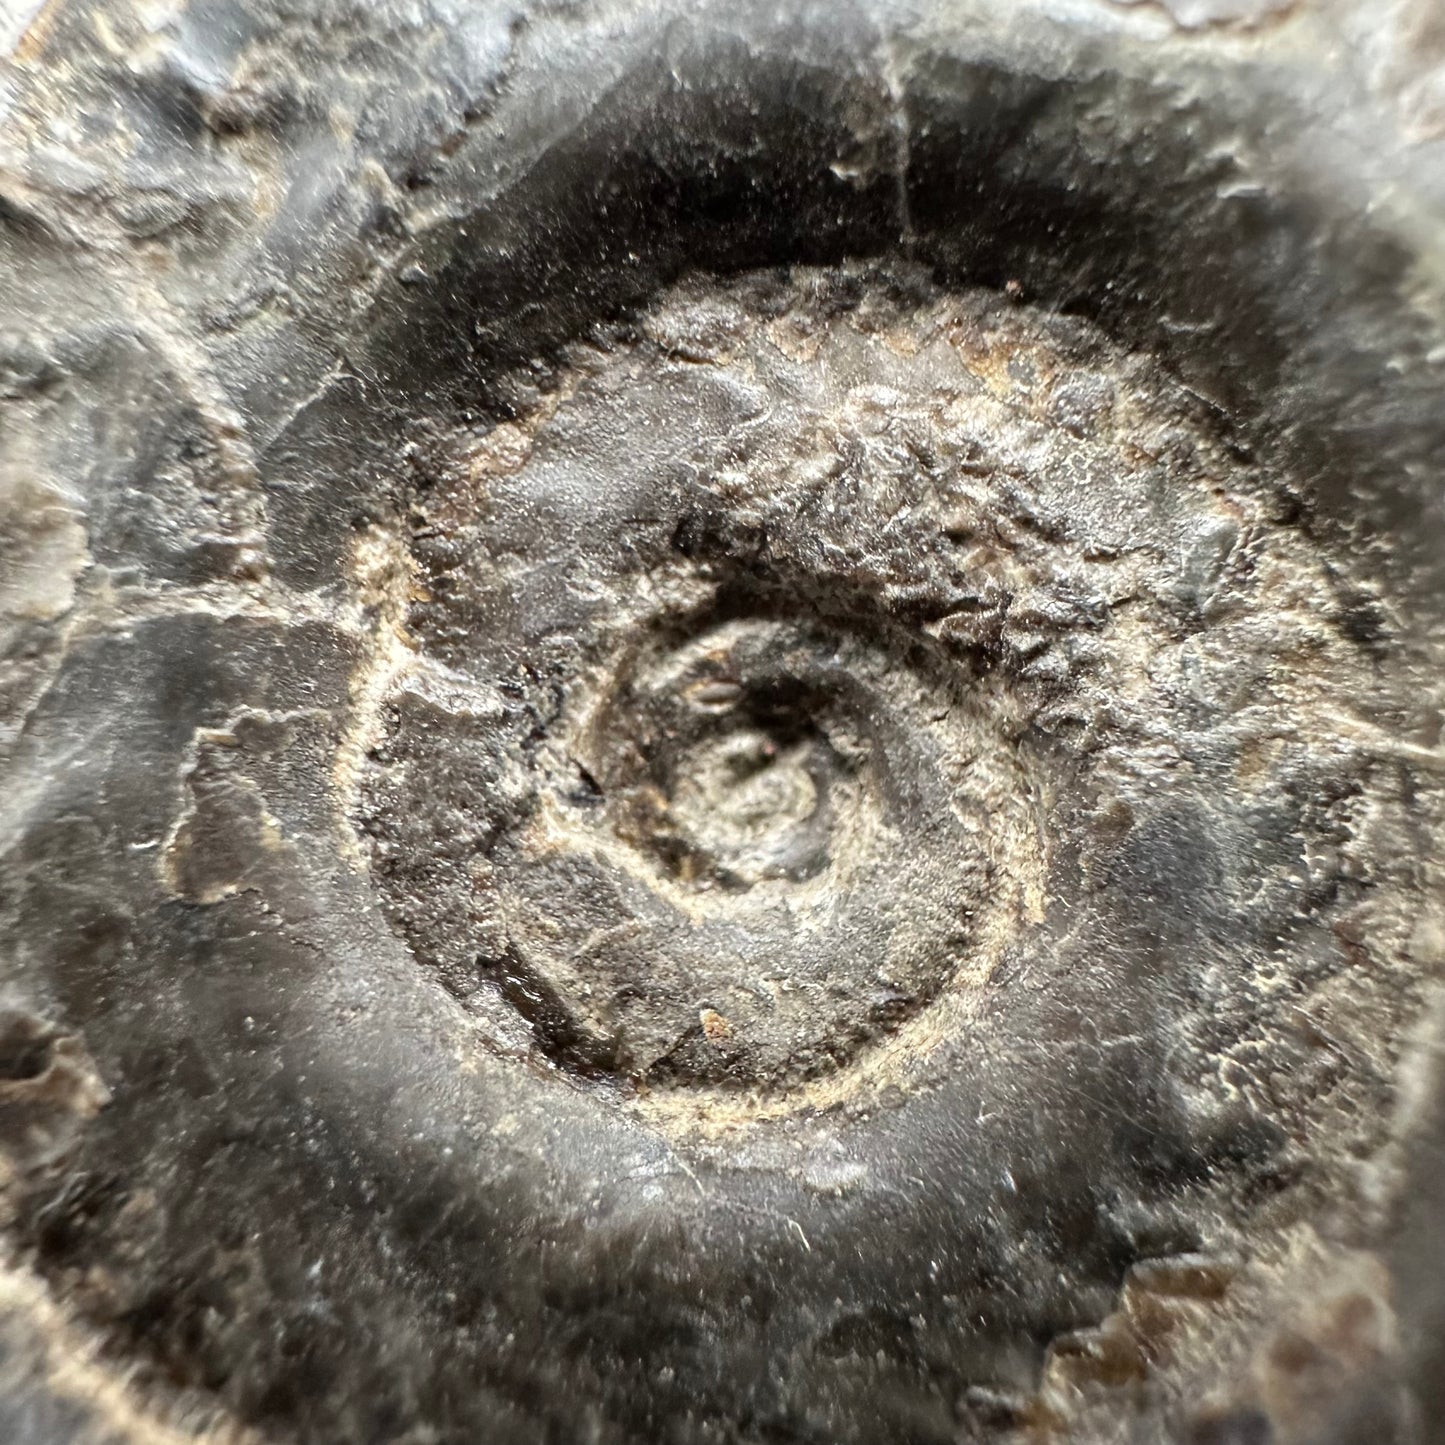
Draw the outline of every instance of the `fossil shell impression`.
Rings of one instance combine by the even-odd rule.
[[[550,1442],[1315,1445],[1436,1440],[1445,1406],[1445,1089],[1441,1086],[1445,757],[1445,127],[1438,123],[1442,25],[1431,4],[1058,0],[755,5],[53,0],[0,24],[0,849],[0,1437],[25,1444]]]

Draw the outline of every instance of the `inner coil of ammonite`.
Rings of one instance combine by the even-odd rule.
[[[487,1047],[541,1061],[613,1105],[705,1133],[793,1113],[895,1106],[981,1053],[980,1115],[1021,1108],[1045,1038],[1148,1055],[1146,1074],[1202,1148],[1279,1160],[1320,1132],[1371,1128],[1307,1066],[1300,1019],[1348,993],[1356,1028],[1400,1014],[1406,987],[1390,966],[1391,939],[1373,928],[1369,975],[1347,967],[1372,890],[1410,887],[1368,850],[1369,827],[1397,806],[1399,779],[1374,747],[1360,704],[1384,689],[1370,651],[1370,600],[1347,587],[1295,524],[1289,491],[1221,437],[1209,409],[1149,360],[1123,351],[1092,326],[992,292],[947,289],[905,264],[688,278],[633,316],[580,338],[545,385],[521,388],[513,420],[415,436],[393,638],[370,694],[381,704],[356,814],[390,920],[422,966],[464,1003]]]

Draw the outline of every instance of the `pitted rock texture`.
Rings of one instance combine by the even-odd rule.
[[[1037,986],[1056,1010],[1107,986],[1191,1000],[1168,1024],[1169,1081],[1202,1138],[1221,1129],[1272,1156],[1289,1135],[1341,1128],[1358,1149],[1369,1097],[1342,1098],[1307,1060],[1309,1018],[1347,996],[1360,1032],[1338,1046],[1367,1051],[1408,1017],[1414,985],[1370,895],[1407,920],[1425,903],[1410,867],[1369,847],[1370,830],[1401,827],[1405,808],[1393,746],[1366,719],[1402,705],[1376,647],[1378,603],[1331,567],[1294,524],[1284,483],[1230,454],[1206,410],[1144,357],[1121,352],[1095,329],[987,292],[943,292],[920,270],[897,266],[694,279],[574,347],[552,390],[518,423],[438,434],[416,449],[406,520],[396,530],[407,594],[384,659],[376,734],[355,809],[392,924],[500,1052],[536,1050],[579,1078],[621,1085],[636,1109],[702,1085],[741,1093],[762,1116],[948,1070],[950,1047],[1011,1049],[1027,1035],[1012,1016]],[[1173,946],[1129,954],[1141,886],[1179,914],[1143,925]],[[992,1083],[979,1110],[1027,1106],[1027,1095]]]

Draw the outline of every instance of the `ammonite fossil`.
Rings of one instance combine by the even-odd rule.
[[[0,477],[3,481],[0,934],[0,1436],[22,1442],[819,1442],[1429,1442],[1445,1427],[1445,1095],[1440,1082],[1445,551],[1445,16],[1431,0],[1379,7],[1340,0],[736,5],[52,0],[0,28]]]

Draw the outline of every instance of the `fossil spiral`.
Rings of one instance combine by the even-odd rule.
[[[19,1441],[515,1442],[1427,1441],[1441,1372],[1440,1020],[1445,417],[1445,132],[1433,103],[1429,7],[1250,3],[496,7],[75,0],[26,18],[0,88],[0,425],[3,793],[0,1000],[0,1344],[13,1363],[0,1418]]]

